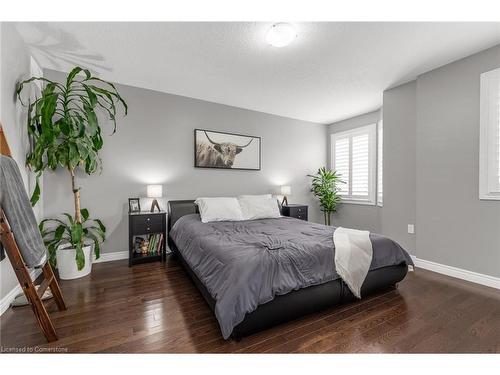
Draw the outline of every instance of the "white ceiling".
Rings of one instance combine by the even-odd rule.
[[[276,48],[265,44],[265,34],[271,23],[212,23],[19,23],[17,28],[39,63],[45,68],[66,71],[76,64],[83,64],[99,74],[102,78],[124,84],[315,122],[330,123],[379,108],[382,104],[382,93],[386,88],[414,79],[417,75],[500,43],[500,23],[299,23],[295,24],[299,34],[294,43],[284,48]]]

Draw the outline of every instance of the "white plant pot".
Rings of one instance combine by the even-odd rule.
[[[56,254],[57,264],[57,268],[59,272],[59,277],[64,280],[68,280],[73,279],[80,278],[90,274],[92,267],[92,245],[88,245],[83,247],[83,251],[85,258],[85,263],[84,267],[80,270],[78,270],[75,258],[76,258],[76,251],[73,247],[72,249],[69,244],[60,246],[57,250]]]

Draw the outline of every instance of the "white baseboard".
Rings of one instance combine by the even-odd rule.
[[[1,315],[9,308],[11,303],[18,294],[22,293],[22,289],[20,285],[18,283],[11,291],[0,300],[0,315]],[[41,273],[41,269],[34,269],[30,271],[30,276],[32,280],[36,279]]]
[[[421,259],[417,258],[418,257],[411,255],[416,267],[424,269],[456,278],[487,286],[493,288],[500,289],[500,278],[471,271],[466,270]]]
[[[127,251],[119,251],[121,252],[101,253],[99,259],[95,259],[95,254],[94,256],[93,263],[97,263],[113,261],[127,259],[129,258],[129,252]]]

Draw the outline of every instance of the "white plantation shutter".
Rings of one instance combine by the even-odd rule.
[[[480,199],[491,199],[500,200],[500,68],[481,74],[480,120]]]
[[[375,194],[375,124],[373,124],[344,132],[332,134],[331,138],[332,152],[332,169],[336,170],[345,184],[340,184],[340,193],[345,201],[355,203],[374,204]]]
[[[350,149],[349,142],[349,137],[336,139],[334,147],[335,153],[334,158],[336,167],[335,168],[337,172],[345,183],[339,185],[340,189],[339,194],[344,195],[349,195],[349,169],[350,171],[349,162]]]
[[[369,136],[367,132],[353,137],[352,140],[352,196],[368,197],[369,191]]]
[[[383,204],[383,123],[381,120],[378,124],[377,145],[377,205],[382,206]]]

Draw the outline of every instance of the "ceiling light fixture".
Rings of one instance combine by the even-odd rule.
[[[267,42],[271,45],[275,47],[283,47],[288,45],[293,42],[293,40],[297,37],[297,33],[295,29],[291,24],[287,23],[277,23],[272,26],[267,33],[266,38]]]

